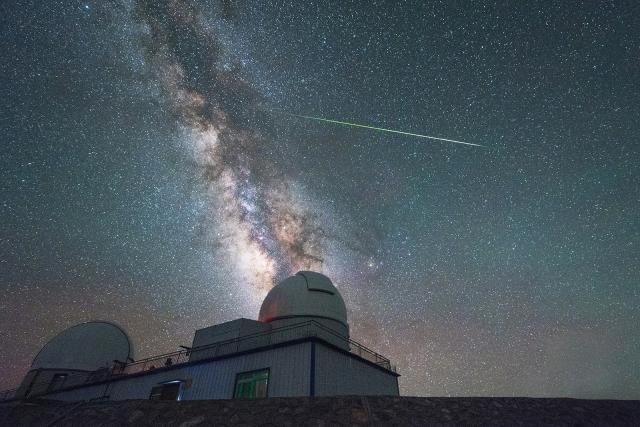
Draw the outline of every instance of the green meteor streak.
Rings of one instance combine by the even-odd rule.
[[[366,125],[353,123],[318,117],[294,114],[280,111],[282,113],[300,118],[313,120],[343,125],[373,130],[393,133],[417,137],[435,140],[443,141],[472,146],[483,147],[482,145],[478,144],[443,138],[432,136],[418,134],[396,130],[388,129]]]

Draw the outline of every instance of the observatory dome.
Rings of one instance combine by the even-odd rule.
[[[69,369],[93,371],[105,367],[111,366],[114,360],[124,361],[133,356],[131,344],[127,335],[121,328],[112,323],[101,321],[92,321],[73,326],[63,331],[50,340],[34,358],[31,369],[47,368],[52,369]]]
[[[336,322],[348,330],[347,314],[345,304],[340,294],[329,278],[319,273],[307,271],[302,271],[284,280],[270,290],[262,304],[259,315],[259,320],[263,322],[271,322],[283,319],[299,319],[298,321],[310,320],[316,318],[329,320],[331,323]]]

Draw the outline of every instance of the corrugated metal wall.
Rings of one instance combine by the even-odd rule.
[[[29,371],[23,380],[22,383],[16,392],[16,397],[24,397],[28,390],[30,396],[45,393],[50,387],[54,377],[57,374],[65,374],[66,376],[63,382],[64,386],[68,387],[85,383],[87,379],[91,374],[90,372],[74,370],[60,370],[44,368],[45,369],[37,369]]]
[[[86,400],[108,396],[110,400],[137,399],[148,399],[152,387],[160,383],[175,380],[185,380],[186,382],[182,396],[183,400],[200,399],[225,399],[232,398],[236,373],[266,368],[270,369],[268,392],[269,397],[296,396],[305,396],[309,394],[310,350],[312,344],[308,342],[254,353],[216,361],[183,367],[129,378],[100,385],[83,387],[78,389],[46,395],[47,398],[71,401]]]
[[[79,401],[86,400],[97,399],[103,396],[107,386],[104,384],[99,385],[89,386],[78,388],[73,390],[56,393],[46,394],[43,398],[50,399],[69,401]]]
[[[182,379],[185,383],[182,395],[183,400],[208,399],[228,399],[233,397],[235,379],[237,373],[267,368],[271,369],[268,392],[269,397],[308,396],[310,391],[310,378],[311,342],[306,342],[289,346],[198,364],[132,377],[102,385],[92,386],[47,395],[46,398],[74,401],[94,399],[108,396],[109,400],[138,399],[147,399],[153,386],[165,382]],[[397,377],[390,373],[372,366],[363,361],[318,342],[315,346],[315,396],[344,395],[398,395]]]
[[[316,396],[349,395],[398,395],[397,377],[392,374],[372,366],[352,356],[340,352],[320,343],[316,344],[315,391]]]
[[[236,373],[266,368],[270,368],[270,375],[268,389],[268,397],[297,396],[304,396],[309,394],[310,351],[311,343],[302,343],[296,345],[279,348],[272,350],[250,354],[240,357],[221,360],[213,364],[199,365],[191,367],[194,380],[191,388],[185,391],[182,398],[189,399],[227,399],[232,397]]]

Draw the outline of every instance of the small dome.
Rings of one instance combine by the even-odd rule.
[[[348,328],[346,307],[342,297],[329,278],[319,273],[307,271],[302,271],[282,281],[269,292],[264,300],[260,310],[259,320],[263,322],[270,322],[276,320],[299,317],[316,317],[334,320]]]

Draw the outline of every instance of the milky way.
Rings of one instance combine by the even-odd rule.
[[[149,31],[142,43],[172,105],[180,125],[187,129],[195,160],[200,167],[204,190],[210,193],[213,204],[208,221],[215,224],[219,213],[223,218],[207,231],[220,243],[217,247],[228,253],[231,261],[248,284],[262,290],[256,294],[263,298],[264,290],[274,285],[274,279],[305,269],[317,270],[321,268],[323,258],[323,231],[314,224],[311,214],[299,206],[289,190],[286,177],[279,173],[276,166],[265,159],[262,152],[269,143],[269,135],[265,121],[269,120],[260,109],[261,96],[236,68],[238,64],[225,63],[223,48],[213,28],[205,26],[199,10],[189,1],[140,1],[136,7],[136,14],[148,27]]]

